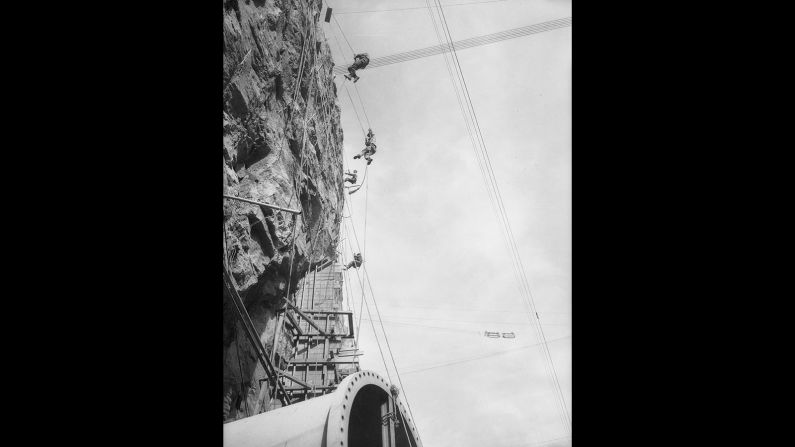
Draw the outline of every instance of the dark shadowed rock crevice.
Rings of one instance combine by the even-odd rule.
[[[276,314],[289,290],[291,295],[296,291],[298,282],[306,273],[310,264],[334,258],[339,235],[343,195],[342,180],[342,131],[332,71],[333,60],[320,23],[321,2],[317,0],[300,1],[280,0],[252,1],[224,1],[223,14],[223,172],[224,194],[302,210],[301,216],[230,199],[223,200],[223,215],[227,264],[265,350],[272,349],[278,319]],[[271,409],[266,376],[226,296],[223,307],[224,333],[224,420],[232,420]],[[288,360],[292,348],[290,335],[284,329],[276,350],[278,363],[281,357]],[[303,50],[305,63],[299,85],[298,78]]]

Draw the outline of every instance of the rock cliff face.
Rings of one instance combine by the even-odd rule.
[[[336,258],[335,248],[338,241],[343,200],[342,157],[342,133],[332,71],[334,64],[321,27],[322,7],[320,0],[224,1],[223,31],[224,43],[223,66],[223,173],[224,194],[303,211],[298,215],[224,198],[224,238],[226,262],[266,351],[273,346],[277,320],[275,316],[288,292],[292,296],[310,264]],[[224,297],[224,420],[231,420],[266,411],[279,404],[270,398],[265,374],[239,324],[229,301]],[[276,365],[288,359],[292,346],[286,331],[281,332],[277,346]]]

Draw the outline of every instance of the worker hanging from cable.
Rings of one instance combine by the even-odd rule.
[[[365,144],[366,146],[372,144],[370,143],[374,143],[374,140],[375,136],[371,128],[368,128],[368,132],[366,136]]]
[[[368,166],[372,161],[371,156],[376,153],[375,135],[370,128],[368,131],[365,142],[365,147],[360,154],[355,155],[353,158],[358,159],[363,156],[367,161]]]
[[[356,253],[353,257],[354,259],[346,266],[345,266],[344,270],[346,270],[352,267],[356,267],[356,268],[360,267],[363,261],[360,253]]]
[[[357,177],[357,170],[354,170],[353,173],[347,172],[344,174],[351,177],[344,180],[344,182],[350,182],[353,184],[350,186],[345,186],[345,188],[356,188],[354,189],[350,190],[349,195],[354,193],[358,191],[361,187],[363,185],[356,185]]]
[[[357,180],[357,170],[355,170],[351,173],[346,171],[344,176],[350,176],[344,180],[344,183],[349,182],[353,185],[355,185]]]
[[[354,55],[354,63],[347,68],[351,76],[344,75],[346,79],[351,80],[352,78],[354,83],[360,79],[356,74],[356,70],[360,69],[364,69],[369,63],[369,57],[367,53],[362,53]]]

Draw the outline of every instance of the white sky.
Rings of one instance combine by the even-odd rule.
[[[367,203],[366,249],[364,258],[391,345],[424,446],[567,446],[572,444],[563,425],[535,331],[528,324],[523,303],[497,219],[493,214],[442,55],[360,71],[357,86],[379,146],[368,174],[368,186],[350,197],[358,240],[363,244],[365,199]],[[563,28],[460,51],[458,55],[525,268],[569,412],[571,404],[571,27]],[[379,57],[438,44],[427,9],[372,13],[341,14],[352,11],[425,6],[424,0],[327,0],[354,50]],[[571,2],[564,0],[510,0],[444,8],[454,41],[571,16]],[[346,168],[364,173],[365,162],[351,158],[363,148],[363,134],[343,85],[345,81],[366,127],[353,85],[338,77],[338,97],[342,112]],[[365,310],[361,328],[362,367],[386,375]],[[337,64],[346,66],[352,61],[348,48],[333,19],[323,26]],[[491,339],[483,336],[484,330],[516,333],[516,339]],[[350,282],[357,314],[361,295],[354,274]],[[381,332],[378,336],[392,369]],[[463,3],[475,0],[448,0],[444,3]]]

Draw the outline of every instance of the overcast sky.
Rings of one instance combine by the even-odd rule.
[[[570,446],[536,334],[527,321],[526,310],[498,222],[493,214],[442,55],[359,71],[360,81],[356,84],[379,147],[368,173],[367,186],[348,198],[354,214],[345,223],[355,225],[360,245],[365,243],[365,198],[367,209],[365,264],[415,419],[425,446]],[[499,185],[569,412],[572,404],[571,381],[571,27],[563,28],[459,51],[459,59]],[[424,0],[327,0],[353,49],[375,58],[438,44],[427,9],[358,13],[353,11],[422,7]],[[445,13],[454,41],[571,16],[571,3],[566,0],[505,0],[447,7]],[[343,85],[347,85],[364,126],[368,126],[352,84],[340,77],[337,81],[342,117],[346,168],[364,173],[365,162],[351,158],[363,148],[363,133]],[[386,374],[365,310],[361,329],[362,368]],[[350,65],[350,52],[333,18],[324,29],[338,65]],[[515,339],[484,338],[486,331],[515,332]],[[352,275],[353,305],[358,314],[361,292]],[[446,0],[448,4],[468,3],[476,0]],[[393,381],[398,382],[385,350]],[[352,249],[346,245],[347,260]]]

